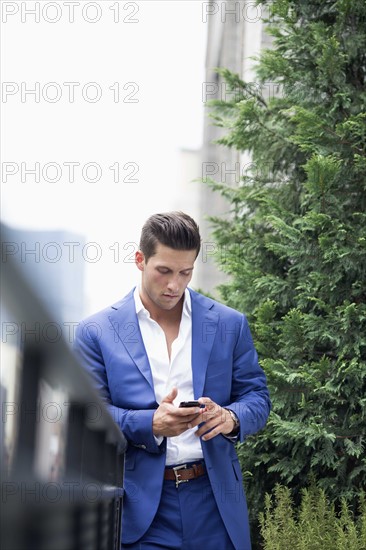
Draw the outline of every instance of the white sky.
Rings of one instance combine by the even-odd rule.
[[[133,264],[114,262],[114,252],[108,248],[118,241],[121,250],[129,242],[137,241],[142,223],[151,213],[179,208],[179,148],[199,148],[202,138],[203,116],[202,91],[207,25],[202,19],[202,2],[195,0],[117,2],[113,1],[2,2],[1,64],[2,92],[2,220],[13,227],[36,229],[66,229],[84,235],[86,241],[99,243],[103,252],[100,262],[86,264],[87,314],[121,297],[131,286],[136,276]],[[35,167],[36,162],[40,167],[40,182],[24,170]],[[25,91],[38,87],[40,92],[39,101]],[[121,181],[115,182],[112,166],[119,167]],[[74,182],[70,181],[71,169],[66,163],[75,163]],[[39,9],[39,23],[27,10]],[[101,172],[99,181],[86,181],[97,177],[97,169]],[[101,94],[100,100],[94,102],[97,93]],[[127,247],[123,257],[132,251]],[[60,177],[58,182],[46,181]]]

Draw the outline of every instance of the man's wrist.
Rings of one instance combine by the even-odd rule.
[[[234,411],[228,408],[224,408],[230,415],[230,416],[233,421],[234,425],[232,431],[226,434],[225,435],[230,437],[238,435],[240,428],[240,423],[238,417]]]

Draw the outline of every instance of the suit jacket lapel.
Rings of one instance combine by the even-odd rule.
[[[219,315],[211,310],[214,302],[190,290],[192,301],[192,367],[194,395],[195,398],[202,397],[208,362],[211,352],[218,325]]]
[[[113,328],[132,359],[149,384],[154,393],[154,389],[151,370],[141,333],[136,313],[133,295],[134,288],[121,302],[112,307],[112,312],[108,315]]]

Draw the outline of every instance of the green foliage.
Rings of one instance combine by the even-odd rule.
[[[300,506],[295,507],[289,488],[277,484],[271,497],[267,492],[265,499],[265,510],[260,515],[261,536],[264,550],[364,550],[366,546],[365,528],[366,518],[366,505],[365,494],[361,493],[359,499],[359,509],[357,515],[353,512],[344,497],[340,502],[339,510],[336,510],[335,505],[329,502],[324,491],[313,484],[310,487],[302,490]]]
[[[274,38],[274,48],[262,52],[257,64],[258,84],[246,83],[225,69],[217,70],[236,93],[230,100],[210,102],[214,122],[226,130],[220,144],[251,153],[253,163],[236,189],[209,179],[206,183],[228,200],[232,218],[211,217],[216,243],[227,252],[220,257],[220,267],[231,276],[229,283],[219,287],[224,301],[247,314],[261,361],[268,378],[273,404],[273,410],[267,428],[238,447],[243,471],[252,473],[246,479],[249,507],[254,519],[262,508],[261,495],[272,490],[278,481],[294,489],[294,500],[298,502],[300,489],[305,486],[312,471],[331,500],[342,496],[352,502],[366,485],[365,427],[366,423],[366,207],[366,2],[346,0],[275,0],[268,3],[272,14],[267,27]],[[264,97],[268,82],[279,93]]]

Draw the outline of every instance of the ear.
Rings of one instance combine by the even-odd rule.
[[[135,254],[135,263],[137,267],[140,271],[144,271],[145,260],[143,252],[141,250],[137,250]]]

